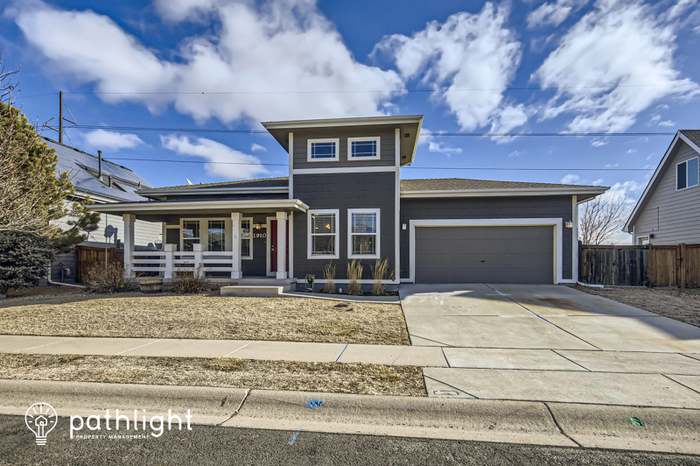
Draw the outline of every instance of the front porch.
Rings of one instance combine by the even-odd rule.
[[[179,272],[187,272],[206,277],[216,282],[237,282],[252,277],[285,280],[293,278],[293,256],[292,249],[294,212],[306,212],[308,207],[299,200],[279,200],[220,201],[198,202],[155,202],[90,206],[99,212],[120,213],[124,221],[124,268],[138,276],[161,277],[168,282]],[[157,248],[139,249],[134,228],[136,220],[162,223],[162,242]]]

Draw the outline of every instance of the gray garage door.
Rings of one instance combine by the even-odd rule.
[[[549,226],[508,227],[416,227],[415,245],[416,283],[530,283],[553,284],[553,227]]]

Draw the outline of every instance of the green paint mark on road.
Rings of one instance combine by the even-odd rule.
[[[630,423],[635,426],[640,427],[645,427],[643,420],[637,417],[630,417],[629,420]]]

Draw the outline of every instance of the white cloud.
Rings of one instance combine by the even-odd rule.
[[[576,115],[569,125],[569,130],[577,132],[596,131],[624,131],[634,123],[638,114],[662,99],[677,98],[689,98],[700,93],[700,87],[690,79],[681,77],[681,73],[674,67],[673,54],[676,48],[674,26],[659,21],[649,6],[627,0],[599,0],[594,10],[586,14],[562,39],[557,49],[550,54],[533,76],[541,82],[543,88],[553,88],[558,92],[547,104],[541,117],[545,119],[553,118],[565,113]]]
[[[668,10],[667,18],[670,20],[674,19],[682,14],[687,10],[692,7],[697,7],[698,0],[679,0],[675,5]]]
[[[637,149],[628,149],[627,154],[632,154],[637,152]]]
[[[671,120],[667,120],[663,121],[661,121],[657,124],[660,126],[665,127],[671,127],[676,126],[676,122],[675,122]]]
[[[104,150],[117,151],[123,149],[132,149],[141,145],[145,144],[143,140],[134,134],[125,134],[113,131],[108,131],[99,129],[82,134],[82,136],[86,144],[96,149]]]
[[[10,12],[28,42],[38,49],[50,63],[80,82],[95,84],[101,98],[109,102],[143,102],[154,112],[171,103],[179,113],[190,115],[200,122],[214,117],[225,123],[239,119],[258,121],[281,119],[336,117],[382,114],[390,98],[406,91],[396,71],[386,71],[357,62],[330,21],[320,14],[313,0],[272,0],[262,3],[195,0],[178,0],[171,9],[158,9],[172,12],[165,19],[173,21],[190,18],[189,13],[199,12],[215,16],[220,23],[215,33],[207,32],[184,40],[178,50],[164,50],[163,55],[176,55],[176,59],[169,62],[127,33],[108,17],[89,11],[63,11],[40,2],[18,3]]]
[[[608,168],[614,168],[619,167],[619,164],[617,163],[613,164],[606,164],[605,167]]]
[[[427,145],[430,152],[441,153],[445,154],[449,157],[453,154],[457,154],[462,153],[462,148],[454,148],[443,145],[444,144],[440,142],[436,142],[432,132],[423,126],[421,129],[421,133],[419,136],[418,145]]]
[[[573,184],[579,181],[580,179],[581,178],[577,175],[573,174],[567,174],[562,178],[560,182],[563,184]]]
[[[386,53],[393,58],[404,81],[418,80],[434,89],[433,100],[444,103],[456,117],[462,129],[469,130],[490,125],[492,131],[505,132],[522,125],[528,119],[524,107],[506,101],[504,93],[520,63],[521,47],[513,32],[507,28],[508,9],[503,7],[496,8],[489,1],[478,15],[462,12],[451,15],[442,25],[438,21],[429,22],[425,29],[409,37],[399,34],[386,37],[377,45],[373,54]]]
[[[591,142],[591,146],[594,147],[600,147],[604,146],[608,144],[608,141],[600,140],[594,140]]]
[[[260,151],[265,151],[266,153],[267,149],[265,147],[256,143],[253,143],[251,147],[251,152]]]
[[[250,179],[267,172],[258,158],[238,151],[218,142],[204,138],[191,139],[185,136],[168,135],[160,137],[163,147],[179,154],[201,157],[213,163],[206,163],[205,168],[209,175],[225,179]]]
[[[515,150],[508,154],[508,158],[510,158],[519,157],[523,155],[523,152],[519,151],[520,150]]]
[[[573,12],[577,11],[588,3],[588,0],[558,0],[554,2],[545,3],[541,5],[527,16],[528,28],[532,28],[544,26],[559,26]]]

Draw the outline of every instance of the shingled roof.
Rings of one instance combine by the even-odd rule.
[[[271,178],[248,180],[219,182],[215,183],[203,183],[197,184],[172,186],[148,189],[147,192],[186,189],[190,190],[194,189],[217,188],[254,188],[277,187],[288,187],[288,177],[279,177],[275,178]]]
[[[401,180],[401,191],[434,191],[457,190],[491,190],[544,189],[579,188],[595,188],[593,186],[547,183],[505,181],[452,178],[446,178],[442,179],[411,179]]]
[[[700,147],[700,130],[681,130],[679,131],[695,144]]]

